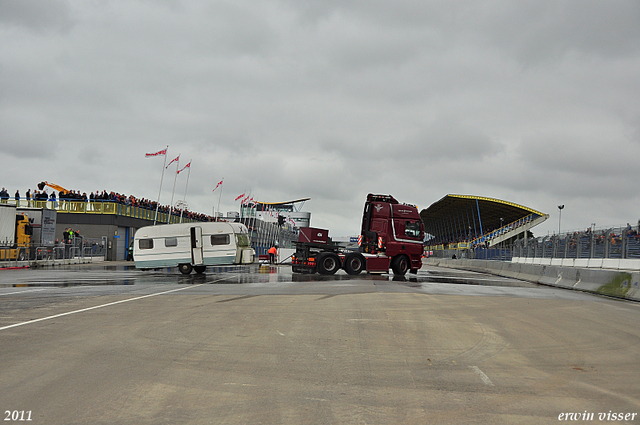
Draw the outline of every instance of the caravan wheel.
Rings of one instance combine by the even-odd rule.
[[[179,270],[182,274],[190,274],[192,270],[192,266],[189,264],[181,264],[177,266]]]
[[[193,268],[197,274],[203,274],[205,272],[206,268],[206,266],[194,266]]]

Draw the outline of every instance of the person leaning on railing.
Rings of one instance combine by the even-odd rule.
[[[29,188],[26,193],[27,206],[33,206],[44,207],[47,201],[51,202],[50,207],[60,210],[69,210],[73,209],[79,211],[100,211],[102,207],[95,205],[78,209],[79,206],[75,205],[76,202],[93,203],[111,202],[153,210],[157,208],[160,213],[167,213],[172,209],[167,205],[162,205],[158,206],[158,203],[145,198],[137,198],[132,195],[127,196],[115,192],[99,191],[92,192],[91,196],[87,196],[86,192],[82,193],[74,190],[64,191],[59,191],[57,198],[54,191],[49,197],[45,189],[41,192],[37,190],[32,191]],[[197,213],[188,210],[182,211],[178,210],[174,210],[174,214],[178,216],[182,214],[184,218],[200,221],[212,221],[213,217],[205,214]],[[4,187],[0,192],[0,202],[6,203],[11,197]],[[19,191],[16,191],[16,203],[18,203],[19,197]]]
[[[52,192],[49,198],[49,202],[50,201],[53,208],[56,209],[57,209],[57,200],[55,192]]]
[[[10,196],[6,189],[5,190],[4,186],[0,192],[0,202],[4,203],[8,203],[7,202]]]

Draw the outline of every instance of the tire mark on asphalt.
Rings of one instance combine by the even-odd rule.
[[[224,303],[229,302],[246,299],[252,298],[258,296],[256,295],[242,295],[244,296],[239,296],[231,298],[218,301],[215,302],[217,303]]]
[[[481,369],[476,366],[468,366],[477,374],[478,374],[481,379],[485,384],[490,386],[494,386],[494,385],[490,379]]]

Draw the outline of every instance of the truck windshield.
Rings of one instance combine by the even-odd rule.
[[[420,226],[419,222],[413,222],[407,221],[405,224],[405,235],[409,237],[418,238],[420,237]]]
[[[250,247],[248,235],[246,234],[236,234],[237,245],[240,247]]]

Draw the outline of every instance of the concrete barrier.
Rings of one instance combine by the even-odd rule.
[[[616,269],[597,269],[589,267],[569,267],[558,265],[547,265],[525,264],[503,261],[481,260],[457,260],[426,258],[423,264],[473,271],[484,272],[545,285],[593,293],[631,300],[640,301],[640,272],[632,271],[620,271]],[[620,266],[620,260],[615,260],[618,267]],[[612,260],[608,266],[614,265]]]
[[[636,258],[626,259],[621,259],[609,258],[605,259],[601,258],[552,258],[530,257],[512,257],[510,263],[521,264],[534,264],[560,266],[564,267],[597,268],[621,270],[626,270],[640,272],[640,259]]]
[[[590,258],[587,266],[589,268],[602,268],[603,260],[602,258]]]
[[[547,285],[555,285],[558,279],[559,279],[557,273],[557,269],[543,264],[540,276],[537,280],[536,283]]]
[[[578,258],[574,260],[574,267],[587,268],[589,263],[589,259],[587,258]]]
[[[637,260],[633,259],[620,259],[619,262],[619,270],[629,270],[629,271],[633,270],[637,270]]]
[[[602,260],[602,268],[605,269],[619,269],[620,259],[615,259],[607,258]]]
[[[521,264],[515,263],[504,263],[500,268],[496,267],[493,268],[494,272],[499,275],[508,277],[513,278],[517,278],[520,273]]]
[[[575,268],[571,267],[562,267],[558,272],[558,278],[559,278],[556,282],[556,286],[557,286],[569,289],[574,289],[577,283],[580,279],[580,269]]]
[[[519,274],[517,276],[518,279],[524,280],[532,282],[538,282],[538,281],[542,275],[543,271],[542,266],[538,265],[529,264],[525,264],[521,266]]]

